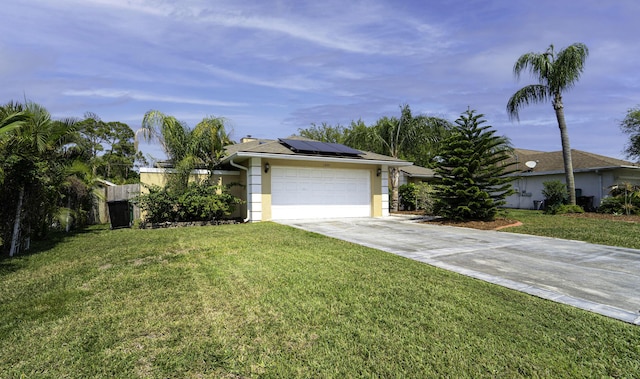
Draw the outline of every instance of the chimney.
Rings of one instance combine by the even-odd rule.
[[[240,143],[245,143],[255,141],[257,141],[257,138],[254,138],[250,135],[245,136],[247,137],[243,137],[240,139]]]

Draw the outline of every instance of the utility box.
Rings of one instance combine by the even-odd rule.
[[[126,228],[131,227],[133,208],[128,200],[120,200],[116,201],[108,201],[108,206],[111,229]]]

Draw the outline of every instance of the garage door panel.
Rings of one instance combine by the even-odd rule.
[[[333,169],[325,168],[306,168],[272,167],[272,219],[312,218],[355,217],[370,217],[371,211],[370,175],[368,170]]]

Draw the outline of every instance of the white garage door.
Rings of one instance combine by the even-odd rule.
[[[364,170],[318,168],[272,167],[271,172],[272,198],[272,219],[336,218],[341,217],[369,217],[371,213],[370,171]]]

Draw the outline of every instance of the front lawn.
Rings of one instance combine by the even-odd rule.
[[[562,215],[548,215],[538,211],[508,209],[506,213],[506,218],[517,220],[523,223],[522,226],[506,228],[502,230],[508,232],[528,234],[589,242],[599,244],[640,249],[640,217],[635,217],[593,214],[575,215],[568,214]]]
[[[36,254],[0,261],[0,377],[99,378],[306,377],[310,378],[379,377],[640,377],[640,328],[632,325],[465,277],[397,256],[272,223],[157,230],[108,230],[97,228],[66,238]]]

